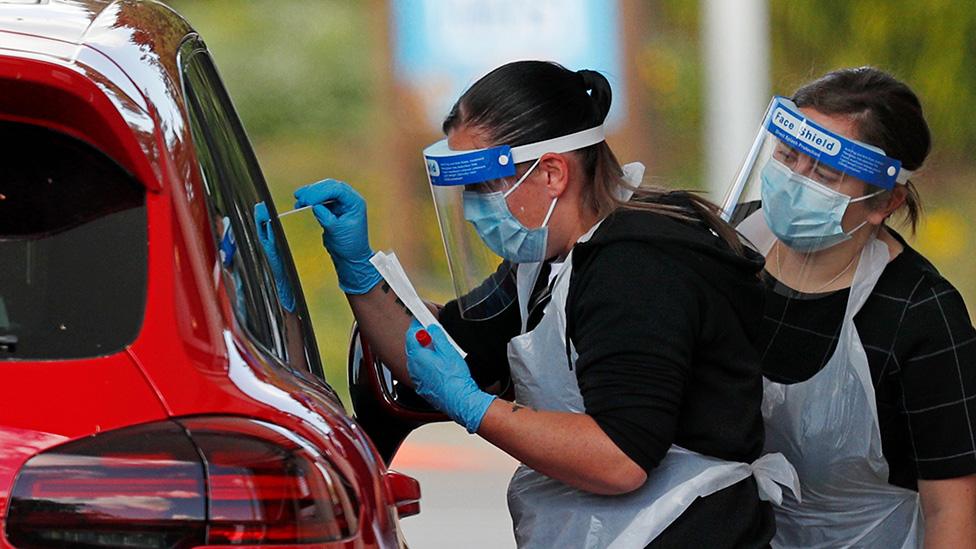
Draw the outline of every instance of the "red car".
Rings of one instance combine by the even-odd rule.
[[[219,547],[402,547],[397,519],[419,511],[419,489],[415,480],[388,470],[386,465],[411,423],[435,418],[415,397],[395,395],[395,385],[383,385],[381,366],[368,359],[368,348],[353,346],[354,394],[366,421],[377,425],[377,447],[345,410],[324,377],[301,288],[260,168],[204,43],[184,19],[160,3],[136,0],[0,0],[0,548],[93,547],[162,548]],[[384,432],[382,416],[414,403],[417,410],[396,417]]]

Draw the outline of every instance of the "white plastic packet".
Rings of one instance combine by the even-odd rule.
[[[437,320],[421,299],[406,274],[401,264],[394,253],[376,252],[370,260],[402,302],[425,328],[434,325],[441,326]],[[445,330],[448,340],[463,358],[467,356],[465,352],[450,336]]]

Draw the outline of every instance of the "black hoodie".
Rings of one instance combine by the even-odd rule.
[[[686,222],[646,211],[620,210],[607,218],[589,241],[575,246],[567,307],[567,334],[579,355],[575,367],[586,410],[623,452],[651,474],[672,444],[710,456],[749,463],[761,456],[764,435],[761,412],[762,382],[759,356],[753,345],[763,314],[763,291],[758,275],[764,265],[762,257],[754,253],[737,254],[702,223]],[[760,501],[755,481],[751,478],[696,502],[656,539],[649,547],[766,547],[775,530],[770,504]]]
[[[587,412],[626,455],[651,474],[672,444],[713,457],[748,463],[759,457],[764,443],[761,412],[762,382],[759,357],[752,344],[762,318],[764,293],[758,276],[764,259],[755,253],[738,254],[702,223],[683,221],[648,211],[626,209],[611,214],[587,242],[575,245],[566,311],[568,337],[577,352],[576,374]],[[770,506],[760,501],[752,478],[697,502],[653,542],[653,547],[765,547],[774,530]],[[504,345],[519,332],[518,311],[507,311],[489,323],[469,323],[459,319],[454,301],[443,310],[440,321],[469,353],[468,361],[477,380],[484,385],[504,377],[497,365],[505,363]],[[683,206],[691,205],[681,193],[671,193],[670,200]],[[530,328],[539,321],[539,305],[529,319]]]
[[[608,217],[589,241],[575,246],[567,309],[567,334],[578,352],[577,375],[587,411],[628,456],[648,471],[655,467],[672,443],[722,459],[750,462],[759,457],[764,439],[759,407],[762,395],[760,362],[753,346],[763,314],[763,290],[758,276],[764,261],[758,254],[739,255],[704,226],[640,210],[622,210]]]

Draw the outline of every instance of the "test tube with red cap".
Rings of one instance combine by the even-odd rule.
[[[415,337],[418,343],[419,343],[424,347],[429,347],[432,342],[432,339],[429,333],[426,329],[420,329],[415,333]]]

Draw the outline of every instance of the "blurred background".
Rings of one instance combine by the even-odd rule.
[[[426,145],[440,138],[440,121],[463,89],[491,68],[514,58],[553,59],[572,69],[589,68],[604,71],[615,88],[609,142],[623,162],[642,160],[653,184],[712,192],[729,183],[750,144],[771,94],[790,95],[796,87],[834,68],[868,65],[879,67],[907,82],[921,98],[933,134],[934,150],[916,180],[926,210],[914,240],[905,227],[902,233],[960,289],[972,312],[976,306],[976,121],[976,3],[951,0],[698,0],[367,0],[165,0],[189,19],[210,47],[255,147],[280,212],[291,208],[296,187],[328,177],[349,181],[367,198],[373,249],[395,249],[422,295],[443,301],[453,294],[420,154]],[[512,545],[504,504],[504,483],[514,464],[489,448],[453,446],[461,435],[452,425],[421,429],[401,452],[396,465],[421,479],[425,492],[423,514],[404,521],[408,541],[418,547],[452,546],[459,539],[441,529],[449,523],[486,547]],[[351,317],[312,217],[296,215],[282,220],[297,263],[330,383],[345,396],[345,357]],[[460,484],[441,473],[452,468],[466,481],[488,473],[482,484]]]

